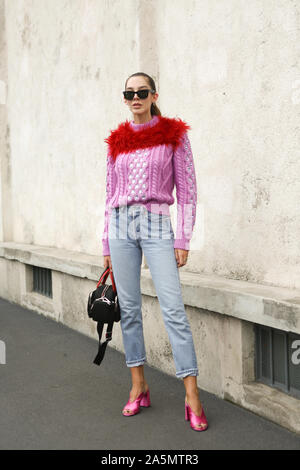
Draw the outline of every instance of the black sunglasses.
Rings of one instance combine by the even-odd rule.
[[[143,90],[133,91],[129,90],[125,91],[123,91],[123,94],[125,99],[130,101],[133,100],[135,93],[141,99],[146,99],[148,96],[150,90],[151,93],[155,93],[155,90],[145,89],[141,89]]]

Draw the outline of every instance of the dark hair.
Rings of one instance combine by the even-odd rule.
[[[155,83],[152,77],[145,73],[141,72],[138,72],[133,74],[128,77],[125,83],[125,90],[129,79],[130,78],[134,76],[145,76],[151,89],[153,89],[156,93],[156,88]],[[152,116],[157,115],[161,116],[161,113],[156,103],[152,103],[151,106],[150,111]]]

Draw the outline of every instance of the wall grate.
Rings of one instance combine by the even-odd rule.
[[[295,397],[300,399],[300,335],[290,332],[288,332],[258,324],[254,324],[255,332],[255,376],[256,380],[278,389]]]
[[[41,294],[52,298],[52,274],[50,269],[36,266],[33,266],[33,291],[37,292]]]

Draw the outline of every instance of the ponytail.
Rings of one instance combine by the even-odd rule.
[[[156,115],[161,116],[161,113],[155,102],[154,101],[151,105],[151,107],[150,111],[152,116]]]

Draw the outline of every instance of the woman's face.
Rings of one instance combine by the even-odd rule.
[[[158,93],[153,94],[149,92],[147,99],[140,99],[135,93],[133,100],[126,100],[124,97],[124,102],[126,103],[133,114],[139,114],[137,115],[146,114],[150,113],[151,104],[156,101],[158,97]],[[140,89],[151,89],[146,78],[142,76],[133,76],[127,81],[126,90],[137,91]]]

